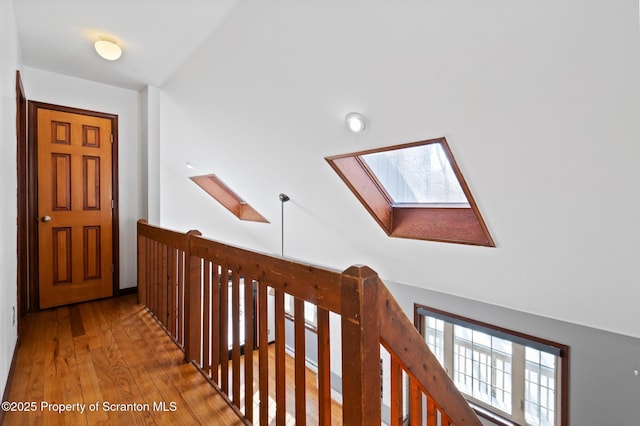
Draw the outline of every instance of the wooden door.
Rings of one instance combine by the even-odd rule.
[[[45,308],[112,296],[114,267],[113,260],[112,135],[111,120],[106,118],[54,110],[37,108],[38,239],[39,289],[40,308]]]

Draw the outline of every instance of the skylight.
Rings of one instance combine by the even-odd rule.
[[[270,223],[250,205],[233,191],[214,174],[208,174],[210,175],[193,176],[189,178],[215,199],[234,215],[241,220],[257,222]]]
[[[494,243],[467,185],[444,138],[430,140],[329,157],[325,158],[354,194],[388,235],[392,237],[428,240],[494,247]]]
[[[469,204],[461,186],[440,143],[428,144],[361,155],[360,157],[367,165],[395,203],[455,204]]]

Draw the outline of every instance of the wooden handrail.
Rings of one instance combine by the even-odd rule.
[[[185,353],[185,361],[194,363],[247,422],[270,423],[269,403],[276,405],[275,424],[288,422],[287,416],[293,415],[297,424],[305,424],[307,411],[305,347],[304,301],[317,306],[318,388],[318,422],[322,425],[331,425],[331,345],[341,344],[342,374],[342,422],[346,425],[380,424],[382,385],[380,370],[381,346],[391,357],[389,386],[391,390],[391,425],[402,425],[407,420],[420,425],[425,417],[428,426],[481,426],[480,422],[431,352],[423,339],[375,272],[366,266],[353,266],[342,272],[259,253],[203,238],[196,230],[185,234],[160,228],[139,220],[138,225],[138,287],[139,303],[144,304]],[[295,405],[287,407],[285,368],[286,364],[284,294],[294,297],[295,375]],[[340,316],[340,343],[331,340],[330,311]],[[274,326],[276,344],[268,350],[268,328]],[[275,370],[269,360],[270,352],[275,352]],[[408,398],[409,412],[404,412],[404,397]],[[243,356],[239,335],[245,336]],[[258,373],[254,373],[254,355],[259,365]],[[403,370],[409,383],[403,383]]]
[[[424,343],[424,339],[406,315],[384,284],[380,281],[379,290],[380,342],[402,368],[406,372],[417,382],[417,386],[442,412],[447,413],[452,423],[459,426],[480,424],[476,415],[440,364],[438,360]]]
[[[191,255],[219,264],[234,265],[234,270],[243,275],[247,275],[258,281],[267,282],[271,288],[284,291],[294,297],[299,298],[336,313],[340,313],[340,290],[341,272],[301,262],[295,262],[274,256],[244,249],[200,237],[193,237],[191,241]]]

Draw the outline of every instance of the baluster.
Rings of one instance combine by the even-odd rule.
[[[228,316],[229,293],[228,295],[229,274],[229,270],[223,265],[220,284],[220,362],[221,388],[224,393],[229,394],[229,369],[228,365],[229,355]]]
[[[294,331],[295,339],[294,343],[295,363],[295,407],[296,425],[302,426],[306,425],[306,364],[305,331],[304,301],[295,297],[294,302]]]
[[[168,293],[169,289],[168,274],[168,248],[166,244],[161,244],[161,252],[159,282],[160,295],[159,318],[165,329],[168,329]]]
[[[245,393],[244,397],[245,405],[245,415],[248,419],[253,420],[253,392],[254,384],[253,365],[254,337],[254,319],[253,315],[254,307],[254,287],[253,280],[245,275],[244,280],[244,306],[245,320],[244,318],[245,328],[244,357],[244,375]]]
[[[414,378],[410,378],[409,390],[410,396],[409,395],[410,411],[410,424],[415,425],[413,424],[422,425],[422,395],[418,387],[418,384]]]
[[[221,277],[219,265],[212,263],[211,292],[211,320],[212,324],[211,329],[211,342],[212,346],[211,351],[211,377],[214,382],[219,385],[220,381],[219,377],[220,357],[222,352],[221,347],[221,338],[220,331],[222,326],[220,314],[221,303],[220,298],[220,287]]]
[[[211,377],[210,350],[210,329],[211,297],[210,298],[211,290],[211,266],[209,260],[204,260],[203,271],[203,283],[202,287],[203,297],[202,333],[202,345],[203,361],[202,368],[209,377]]]
[[[145,266],[145,280],[144,285],[145,289],[145,293],[144,297],[146,306],[149,307],[151,298],[152,276],[152,252],[153,254],[152,246],[152,242],[149,238],[145,238],[145,249],[146,253]]]
[[[284,304],[284,293],[280,290],[275,290],[275,328],[276,362],[275,370],[276,392],[276,425],[284,425],[286,417],[286,379],[285,356],[285,328],[284,323],[285,319]]]
[[[177,324],[176,339],[179,345],[184,349],[185,347],[184,332],[185,334],[184,325],[184,267],[185,258],[184,251],[178,249],[177,256]]]
[[[390,416],[391,426],[398,426],[402,425],[403,415],[403,394],[402,371],[401,365],[400,365],[395,356],[391,355],[390,358],[390,401]]]
[[[157,256],[157,243],[154,239],[151,243],[150,281],[150,290],[149,307],[152,314],[156,317],[156,298],[157,270],[156,266]]]
[[[437,426],[437,411],[436,406],[431,396],[427,396],[427,426]]]
[[[174,248],[170,248],[168,255],[168,294],[169,298],[168,303],[168,322],[169,324],[168,331],[175,342],[177,340],[176,321],[176,297],[177,285],[176,274],[177,250]]]
[[[184,306],[185,344],[185,361],[188,362],[194,360],[201,365],[201,311],[202,299],[201,290],[202,258],[191,255],[191,237],[200,235],[199,231],[190,231],[186,236],[188,242],[185,257],[185,269],[188,264],[188,268],[185,272],[185,291],[184,296],[185,302]]]
[[[241,371],[240,360],[240,290],[239,275],[237,271],[233,271],[232,276],[232,330],[233,334],[232,349],[232,390],[233,402],[239,409],[240,405],[240,373]]]
[[[330,345],[329,311],[318,307],[317,312],[317,328],[318,350],[318,371],[319,425],[324,426],[331,425],[331,410],[332,406],[331,393]]]
[[[259,409],[260,413],[259,417],[260,421],[260,425],[268,425],[269,394],[268,390],[269,374],[268,347],[268,312],[267,295],[268,293],[266,284],[258,281],[258,315],[259,319],[258,323],[259,331],[258,345],[259,349],[259,385],[260,405]]]
[[[138,228],[137,243],[137,300],[138,304],[147,305],[146,296],[147,292],[146,291],[147,263],[146,265],[147,257],[147,238],[140,235],[140,232]]]

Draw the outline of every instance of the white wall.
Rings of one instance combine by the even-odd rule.
[[[161,92],[157,87],[151,86],[146,86],[140,93],[141,140],[142,146],[141,156],[142,160],[141,169],[141,182],[142,188],[146,188],[146,199],[143,197],[142,201],[141,218],[145,218],[151,223],[160,223],[160,125],[160,102]]]
[[[119,136],[118,155],[119,180],[120,260],[120,289],[136,286],[136,222],[141,216],[146,200],[146,190],[141,186],[143,160],[141,156],[142,151],[139,108],[140,96],[138,92],[41,70],[25,66],[23,79],[28,98],[31,100],[102,112],[118,115]]]
[[[4,391],[13,354],[17,339],[17,329],[14,323],[14,309],[17,309],[17,239],[17,199],[16,126],[16,96],[15,85],[16,71],[20,66],[17,30],[12,1],[0,0],[0,146],[2,150],[0,157],[0,195],[3,201],[0,211],[0,391]]]
[[[527,3],[498,0],[445,2],[312,2],[248,0],[236,7],[226,22],[162,89],[161,170],[161,215],[163,225],[183,230],[197,228],[210,237],[274,253],[280,252],[280,192],[287,192],[285,254],[341,269],[355,263],[367,263],[386,279],[640,338],[638,242],[640,238],[640,168],[635,164],[640,155],[640,38],[637,1],[564,0]],[[388,238],[325,162],[324,156],[445,135],[497,244],[495,249]],[[187,179],[189,174],[215,173],[273,223],[269,225],[240,222]],[[351,135],[343,127],[343,116],[352,109],[368,115],[371,127],[364,135]],[[198,167],[194,172],[183,167],[187,160]]]

